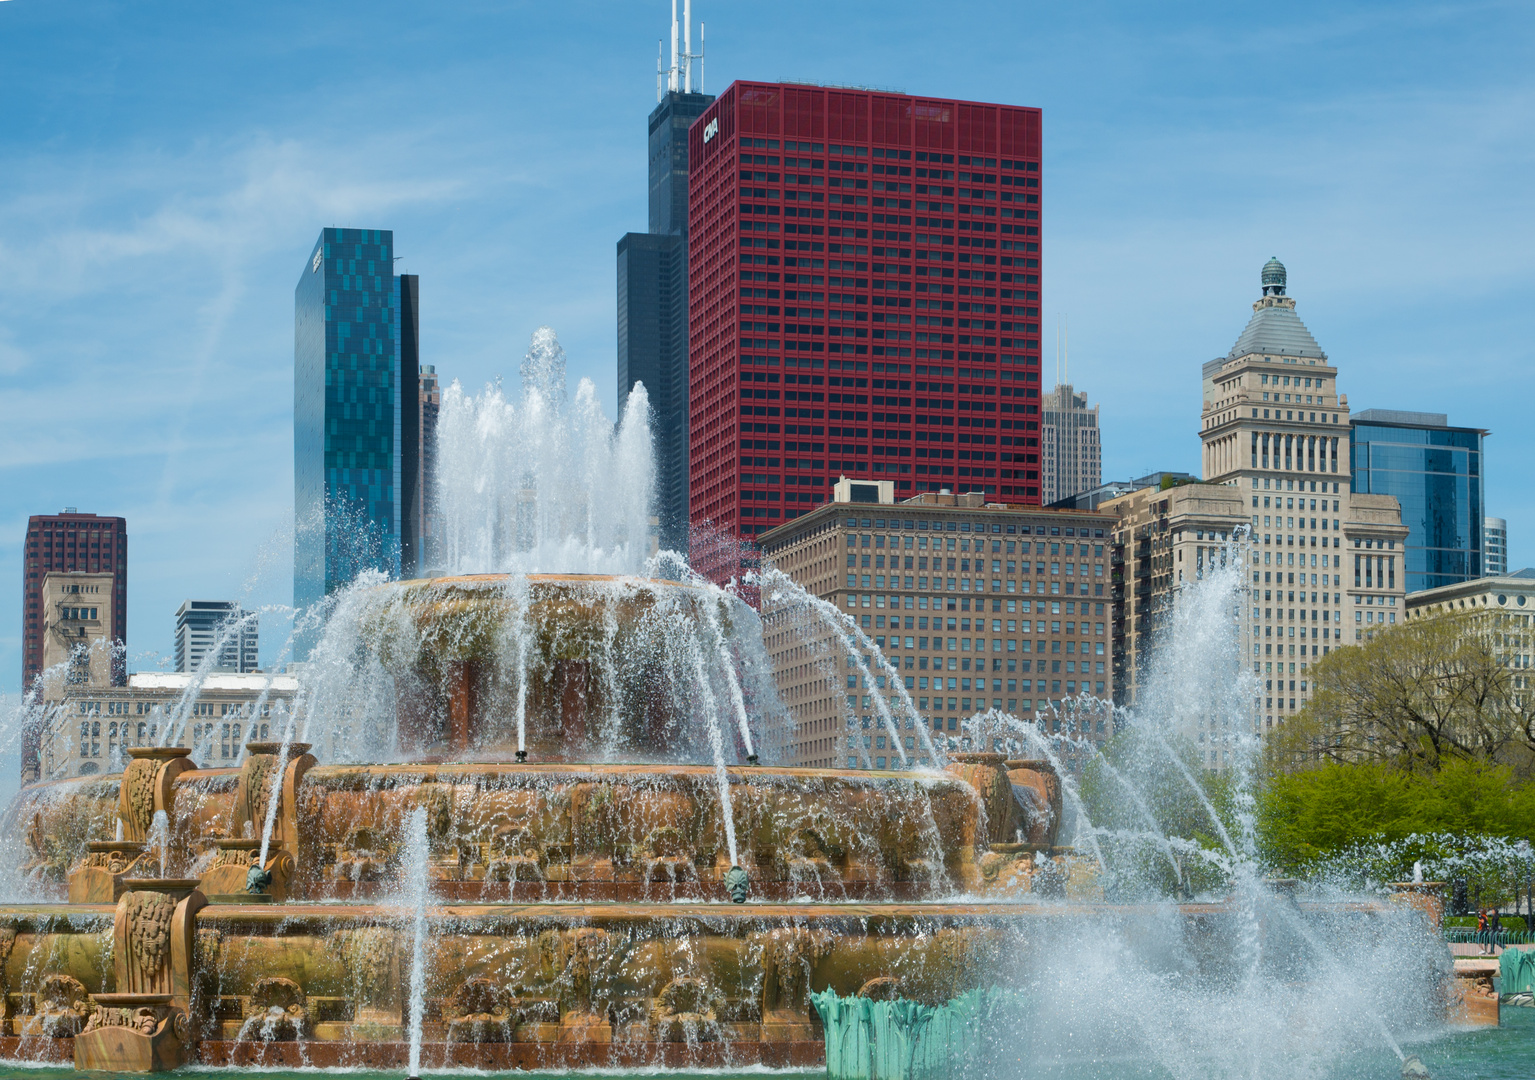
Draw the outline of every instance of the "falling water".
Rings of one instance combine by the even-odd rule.
[[[802,605],[813,613],[835,636],[863,673],[873,693],[870,698],[882,724],[890,735],[903,765],[908,762],[899,733],[899,726],[883,694],[878,693],[868,657],[872,656],[886,675],[908,718],[908,724],[915,727],[931,762],[940,766],[947,759],[934,742],[899,673],[889,662],[882,651],[851,618],[834,605],[808,592],[781,571],[769,565],[747,577],[763,587],[765,599],[789,606]]]
[[[280,800],[284,778],[287,768],[294,728],[294,720],[291,714],[286,725],[271,782],[272,786],[269,796],[261,840],[261,844],[258,865],[264,868],[267,863],[270,841]]]
[[[721,669],[725,675],[732,702],[734,706],[743,743],[749,760],[755,757],[751,736],[749,720],[741,687],[717,611],[713,602],[702,605]]]
[[[425,982],[426,975],[424,955],[427,905],[431,894],[428,859],[427,813],[425,808],[418,806],[412,810],[407,821],[405,851],[401,869],[404,892],[412,914],[412,958],[409,987],[409,1053],[408,1076],[414,1080],[420,1076],[420,1071]]]
[[[259,618],[261,611],[257,610],[239,619],[228,620],[219,626],[218,635],[199,663],[191,678],[166,716],[161,726],[161,746],[184,745],[187,723],[209,677],[215,675],[227,643],[248,628],[249,622]]]
[[[159,867],[159,877],[163,879],[167,876],[167,852],[169,840],[169,823],[166,811],[157,809],[153,815],[150,828],[146,840],[146,847],[156,849],[158,853]]]
[[[713,754],[716,778],[720,794],[721,811],[731,866],[739,866],[729,778],[724,759],[723,736],[714,696],[704,669],[701,654],[695,652],[693,658],[698,689],[702,699],[702,708]]]

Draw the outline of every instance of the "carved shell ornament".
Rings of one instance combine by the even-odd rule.
[[[135,960],[144,973],[157,973],[166,959],[170,938],[170,927],[175,904],[170,896],[160,893],[136,892],[131,894],[128,909],[128,925],[130,944]]]

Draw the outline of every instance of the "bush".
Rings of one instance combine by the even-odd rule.
[[[1404,771],[1381,763],[1329,764],[1303,771],[1271,775],[1259,796],[1260,835],[1270,863],[1286,873],[1304,875],[1333,855],[1348,852],[1363,844],[1396,844],[1416,836],[1445,835],[1510,839],[1535,835],[1535,784],[1518,781],[1510,767],[1450,759],[1437,771],[1428,774]],[[1403,864],[1390,873],[1409,875],[1414,855],[1403,849]],[[1498,895],[1484,896],[1484,901],[1496,902]]]

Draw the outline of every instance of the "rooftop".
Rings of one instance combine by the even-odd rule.
[[[273,691],[289,693],[298,690],[298,680],[294,675],[259,673],[240,674],[230,673],[217,673],[206,676],[201,683],[202,692],[260,692],[270,686]],[[129,674],[129,689],[185,690],[196,676],[188,672],[138,672]]]
[[[1252,354],[1318,359],[1326,362],[1327,357],[1293,308],[1285,303],[1258,307],[1226,359],[1233,359]]]
[[[1294,310],[1295,300],[1285,295],[1286,275],[1284,267],[1274,258],[1263,267],[1261,275],[1262,297],[1254,306],[1254,314],[1226,358],[1232,360],[1251,354],[1327,360],[1326,355]]]
[[[1367,409],[1355,413],[1352,418],[1353,422],[1375,423],[1433,427],[1447,427],[1447,414],[1385,409]]]

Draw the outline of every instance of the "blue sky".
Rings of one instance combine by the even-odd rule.
[[[471,386],[509,376],[538,324],[557,328],[575,374],[593,378],[611,410],[614,394],[614,242],[645,223],[645,118],[654,101],[654,51],[669,18],[665,3],[132,3],[8,0],[0,5],[0,583],[0,689],[20,688],[20,543],[28,514],[70,506],[129,518],[129,647],[139,667],[170,651],[174,607],[189,595],[279,604],[290,598],[292,290],[320,226],[392,227],[402,271],[421,274],[423,359]],[[1488,429],[1488,510],[1510,519],[1513,565],[1535,562],[1535,511],[1528,494],[1532,349],[1530,283],[1535,273],[1535,7],[1528,3],[1436,4],[751,4],[700,1],[694,13],[708,23],[707,90],[737,78],[816,80],[1040,106],[1045,110],[1045,312],[1069,317],[1073,380],[1102,405],[1107,477],[1198,467],[1199,364],[1228,350],[1246,322],[1262,262],[1276,254],[1286,263],[1301,315],[1336,364],[1351,406],[1434,410]]]

